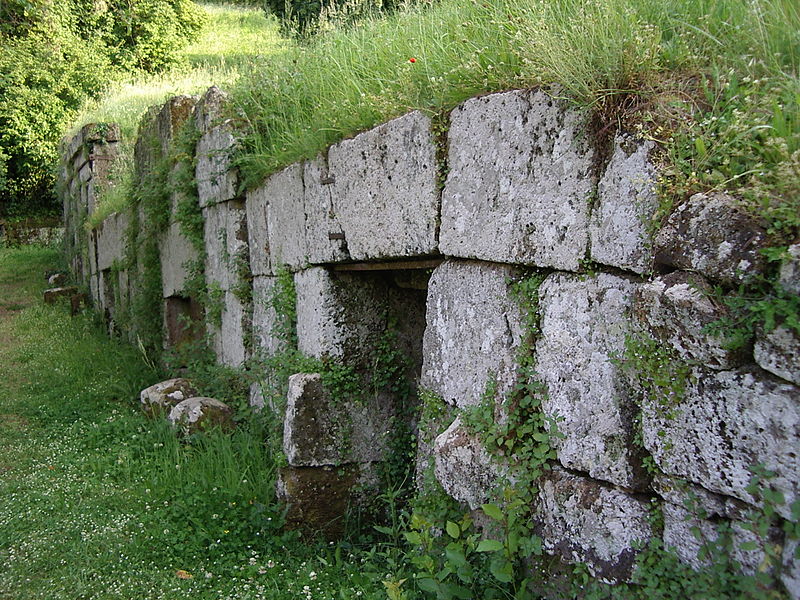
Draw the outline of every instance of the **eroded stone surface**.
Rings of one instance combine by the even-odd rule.
[[[800,295],[800,244],[794,244],[788,248],[788,256],[783,262],[780,269],[780,283],[785,291]]]
[[[129,220],[127,213],[113,213],[102,222],[98,227],[96,231],[97,253],[96,257],[98,270],[105,270],[111,268],[115,261],[121,263],[125,257],[125,243]]]
[[[304,163],[303,181],[304,185],[304,201],[306,217],[306,250],[309,263],[314,264],[336,262],[349,259],[350,257],[344,231],[334,205],[333,186],[335,179],[331,177],[326,158],[321,156],[314,160]]]
[[[787,539],[784,546],[782,559],[783,565],[783,569],[781,575],[781,580],[792,600],[798,600],[800,597],[800,561],[795,556],[799,541]]]
[[[786,505],[775,508],[785,517],[789,518],[789,507],[797,496],[800,479],[800,460],[797,453],[800,425],[800,388],[776,380],[760,371],[743,369],[723,372],[695,369],[688,381],[684,399],[668,415],[649,400],[644,401],[642,416],[643,442],[665,474],[689,479],[709,490],[752,503],[756,501],[746,490],[752,474],[749,469],[759,462],[777,475],[770,480],[770,486],[781,491],[786,499]]]
[[[237,171],[232,167],[231,158],[237,142],[232,124],[224,119],[223,107],[227,100],[227,94],[213,85],[200,99],[195,110],[195,123],[202,134],[196,146],[196,179],[200,206],[204,207],[235,198],[238,184]]]
[[[633,442],[633,422],[636,412],[633,393],[621,369],[612,359],[623,354],[626,333],[630,331],[629,317],[636,285],[632,280],[603,273],[589,278],[563,274],[550,275],[539,289],[539,306],[541,317],[541,334],[536,345],[536,369],[548,392],[542,406],[549,417],[560,419],[558,429],[566,437],[555,442],[559,460],[566,467],[587,472],[593,477],[631,488],[641,487],[644,480]]]
[[[786,326],[780,326],[768,333],[760,332],[757,336],[754,351],[754,356],[757,364],[766,370],[790,382],[800,385],[800,334]]]
[[[225,429],[229,429],[233,427],[232,417],[233,413],[229,406],[218,400],[206,397],[192,397],[181,401],[170,410],[168,417],[169,423],[178,428],[186,435],[200,432],[219,427]]]
[[[436,228],[439,205],[439,195],[436,188],[437,166],[430,119],[419,112],[412,112],[331,147],[328,156],[329,175],[335,180],[330,185],[335,219],[344,233],[349,255],[355,260],[417,256],[433,253],[437,249]]]
[[[249,251],[247,244],[247,223],[244,203],[240,201],[232,201],[210,206],[203,210],[204,220],[204,236],[206,252],[205,277],[209,286],[224,290],[231,290],[242,283],[242,275],[248,272]]]
[[[164,298],[182,294],[185,288],[190,275],[189,268],[192,262],[198,260],[198,253],[194,246],[184,235],[179,224],[173,221],[168,228],[161,239],[159,245],[162,280],[162,293]]]
[[[212,338],[212,347],[219,363],[233,367],[240,367],[247,358],[247,348],[245,344],[247,333],[251,327],[251,319],[250,310],[234,292],[224,291],[220,300],[222,304],[221,309],[221,322],[218,324],[211,321],[207,321],[207,329]]]
[[[390,432],[387,427],[392,413],[391,401],[384,397],[368,397],[362,402],[334,397],[324,388],[320,374],[301,373],[290,376],[284,424],[283,449],[290,466],[320,466],[383,461]]]
[[[423,361],[421,385],[443,398],[447,403],[461,407],[477,404],[492,381],[496,381],[497,396],[505,396],[515,382],[517,374],[516,353],[523,336],[520,310],[510,291],[510,279],[519,274],[512,267],[468,261],[447,261],[434,270],[429,282],[426,315],[427,324],[423,340]]]
[[[434,440],[433,453],[435,462],[434,471],[436,478],[448,494],[460,502],[466,503],[472,511],[492,499],[502,473],[485,448],[477,435],[469,432],[461,422],[461,418],[457,417],[449,427]]]
[[[726,345],[726,340],[705,331],[709,325],[727,316],[727,309],[711,297],[712,287],[700,274],[681,271],[677,271],[668,275],[656,278],[651,282],[643,284],[637,289],[634,309],[637,316],[644,326],[656,339],[671,346],[682,359],[701,363],[715,369],[730,369],[740,365],[745,358],[742,352],[730,350]]]
[[[589,204],[596,181],[592,168],[594,154],[585,135],[585,117],[542,91],[515,91],[472,98],[452,111],[449,135],[449,172],[442,198],[441,250],[445,255],[576,270],[586,253]]]
[[[284,265],[295,271],[306,265],[306,223],[304,203],[303,176],[303,166],[299,162],[271,176],[264,185],[264,194],[268,202],[267,209],[270,268],[273,274]]]
[[[736,207],[734,199],[722,193],[696,194],[672,213],[666,224],[656,236],[656,263],[683,269],[695,270],[709,278],[732,284],[750,278],[764,269],[767,260],[759,251],[770,245],[767,235],[755,219]]]
[[[597,262],[642,274],[650,271],[652,263],[652,242],[649,227],[658,204],[655,187],[658,172],[649,157],[656,144],[651,141],[637,141],[631,136],[621,134],[616,137],[612,157],[598,185],[598,198],[590,220],[591,258]]]
[[[273,296],[275,292],[276,277],[258,276],[253,279],[253,315],[252,319],[254,350],[268,356],[273,355],[282,349],[286,342],[278,337],[278,317],[272,303]]]
[[[254,276],[273,275],[270,262],[269,230],[268,211],[269,201],[267,184],[247,192],[245,201],[248,230],[248,241],[251,271]]]
[[[141,391],[140,396],[140,404],[143,411],[150,416],[169,413],[173,407],[182,401],[196,396],[197,391],[192,382],[184,378],[175,378],[157,383]]]
[[[536,533],[541,536],[544,548],[550,554],[557,555],[572,563],[584,562],[592,574],[610,582],[626,581],[630,576],[637,552],[636,547],[650,539],[652,532],[648,518],[648,503],[627,494],[619,490],[584,477],[576,476],[556,467],[547,473],[539,482],[538,501],[533,508]]]

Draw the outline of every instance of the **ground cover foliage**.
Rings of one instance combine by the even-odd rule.
[[[111,0],[101,3],[85,0],[6,0],[0,6],[0,161],[0,216],[9,217],[56,211],[53,190],[55,179],[58,142],[84,99],[98,95],[109,83],[132,71],[154,72],[162,71],[176,62],[179,51],[194,35],[202,23],[203,15],[190,0]]]

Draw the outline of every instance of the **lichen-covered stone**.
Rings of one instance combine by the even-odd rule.
[[[461,407],[477,404],[488,388],[496,383],[496,392],[499,397],[505,396],[516,381],[517,373],[516,353],[523,337],[521,310],[511,295],[510,279],[519,273],[509,266],[467,261],[447,261],[435,269],[429,282],[426,316],[427,324],[423,340],[423,361],[421,385],[444,399],[447,403]]]
[[[96,253],[97,267],[100,271],[110,269],[115,262],[121,263],[125,257],[125,247],[126,237],[129,221],[128,212],[117,212],[108,217],[96,228],[96,240],[97,244]]]
[[[221,321],[219,325],[210,321],[207,322],[207,329],[211,337],[212,347],[219,363],[227,366],[240,367],[248,357],[245,342],[247,334],[251,327],[251,317],[250,310],[234,292],[225,291],[221,299]]]
[[[254,276],[273,275],[270,260],[269,231],[268,211],[269,207],[268,186],[264,185],[247,192],[245,200],[248,237],[248,243],[251,272]]]
[[[543,402],[543,409],[549,417],[559,419],[558,429],[566,437],[554,441],[561,464],[569,468],[587,472],[593,477],[631,488],[642,487],[644,478],[633,442],[636,409],[632,390],[621,368],[614,359],[624,353],[626,335],[630,330],[629,319],[636,283],[623,277],[603,273],[588,278],[563,274],[550,275],[539,288],[539,308],[541,316],[541,333],[536,345],[536,370],[547,389],[547,395]]]
[[[276,273],[284,265],[295,271],[306,265],[306,223],[304,203],[303,176],[303,166],[299,162],[273,175],[265,182],[263,193],[267,201],[267,210],[270,268],[272,273]]]
[[[273,355],[285,347],[287,341],[278,338],[278,316],[272,303],[273,296],[275,292],[276,277],[258,276],[253,279],[253,314],[252,321],[254,350],[266,356]]]
[[[193,261],[198,261],[198,254],[197,250],[189,239],[185,237],[178,223],[172,222],[164,233],[159,244],[162,281],[162,296],[166,298],[184,293],[190,275],[189,268]]]
[[[790,382],[800,385],[800,334],[784,325],[776,328],[769,332],[761,332],[757,335],[754,350],[754,356],[757,364],[766,370]]]
[[[156,126],[159,140],[161,144],[162,156],[168,155],[176,135],[193,114],[194,109],[198,98],[186,95],[178,95],[170,98],[162,105],[157,117],[157,122]]]
[[[442,197],[441,252],[450,256],[577,270],[587,248],[589,207],[596,181],[593,171],[594,152],[589,145],[585,127],[585,116],[541,90],[509,92],[478,97],[466,101],[452,112],[449,134],[449,172]]]
[[[343,231],[349,255],[355,260],[417,256],[435,253],[437,246],[437,222],[439,206],[439,196],[436,185],[437,169],[435,147],[429,118],[419,112],[412,112],[331,147],[328,154],[329,175],[334,181],[330,184],[335,218]]]
[[[449,495],[460,502],[467,504],[471,510],[475,510],[485,503],[490,501],[504,473],[486,450],[478,435],[468,431],[461,422],[461,418],[457,417],[449,427],[435,439],[433,449],[435,477]]]
[[[140,396],[140,404],[141,408],[147,415],[152,416],[169,413],[173,407],[182,401],[196,396],[197,391],[192,382],[184,378],[175,378],[157,383],[141,391]]]
[[[590,220],[591,257],[596,262],[643,274],[651,270],[652,262],[652,238],[649,232],[652,219],[658,205],[655,187],[658,172],[649,157],[656,145],[651,141],[637,141],[631,135],[619,134],[615,139],[612,157],[598,185],[598,198]]]
[[[305,233],[307,258],[309,263],[313,264],[339,262],[350,258],[344,231],[334,205],[334,196],[332,192],[332,179],[325,156],[321,156],[314,160],[305,162],[303,175],[306,222]]]
[[[242,284],[243,276],[249,275],[249,258],[247,224],[244,202],[238,201],[231,201],[210,206],[203,210],[204,222],[204,240],[206,251],[205,274],[207,285],[225,290],[231,290]]]
[[[800,295],[800,243],[788,247],[788,255],[784,260],[781,265],[779,277],[779,281],[783,289],[788,292]]]
[[[367,497],[375,495],[378,484],[374,468],[370,465],[346,465],[339,467],[286,467],[281,469],[277,485],[277,497],[286,507],[286,528],[293,530],[298,530],[311,537],[321,536],[330,541],[340,539],[346,531],[346,517],[348,509],[357,505],[367,505]]]
[[[782,558],[783,568],[781,574],[781,580],[791,599],[796,600],[800,599],[800,561],[796,556],[797,548],[800,543],[797,539],[787,539],[784,545]]]
[[[634,310],[636,315],[645,328],[657,339],[673,348],[682,359],[701,363],[713,369],[730,369],[740,365],[745,358],[742,352],[729,349],[724,338],[706,332],[706,328],[711,324],[727,316],[728,312],[724,306],[712,298],[712,286],[698,273],[677,271],[640,286],[636,291]]]
[[[290,376],[284,422],[283,449],[290,466],[332,466],[350,463],[376,462],[385,459],[389,432],[388,427],[392,413],[392,405],[387,397],[370,395],[361,402],[336,397],[325,389],[320,374],[301,373]]]
[[[206,397],[192,397],[181,401],[170,410],[167,421],[186,435],[202,432],[215,428],[229,429],[233,428],[233,412],[229,406],[218,400]]]
[[[766,556],[765,545],[780,543],[780,532],[774,528],[770,529],[766,541],[745,527],[744,523],[735,520],[702,518],[681,506],[666,503],[662,506],[664,521],[663,539],[665,547],[674,550],[681,561],[698,570],[709,566],[710,560],[702,552],[704,546],[719,549],[713,555],[718,559],[733,559],[740,565],[742,572],[751,575],[769,567],[769,571],[774,571],[776,565],[769,565],[765,562]],[[719,537],[719,527],[724,522],[730,529],[730,545],[725,545]],[[743,544],[755,544],[756,548],[749,550],[742,549]],[[694,531],[699,531],[700,539],[695,535]]]
[[[544,549],[548,554],[560,556],[569,563],[585,563],[591,573],[607,582],[615,583],[629,579],[639,547],[650,539],[653,533],[648,518],[648,502],[625,493],[618,489],[587,478],[573,475],[557,467],[544,474],[539,483],[537,499],[533,507],[535,532],[541,536]]]
[[[731,284],[746,280],[763,271],[767,259],[759,252],[770,244],[767,234],[756,219],[737,207],[733,198],[721,193],[694,195],[671,214],[666,224],[657,235],[655,241],[656,263],[681,269],[694,270],[712,279]]]
[[[215,203],[235,199],[238,182],[237,171],[233,167],[231,159],[237,143],[232,124],[229,120],[224,120],[223,106],[227,101],[227,94],[212,86],[200,99],[195,110],[195,123],[202,135],[198,141],[196,149],[196,179],[200,206],[205,207]]]
[[[67,286],[65,287],[60,287],[48,289],[43,292],[43,299],[46,304],[53,304],[61,298],[69,298],[73,295],[78,293],[78,288],[74,286]]]
[[[790,514],[789,506],[797,498],[800,479],[800,461],[797,450],[800,439],[800,388],[772,378],[761,371],[744,369],[718,372],[696,368],[688,380],[684,399],[668,412],[645,399],[642,412],[642,431],[644,444],[662,471],[668,475],[685,478],[714,492],[735,497],[752,504],[756,501],[746,489],[752,475],[750,468],[759,463],[776,474],[768,484],[784,494],[787,503],[775,509],[787,519]]]
[[[378,278],[344,273],[334,274],[322,267],[314,267],[295,274],[295,282],[297,294],[297,324],[298,346],[302,353],[316,357],[328,356],[346,358],[350,365],[368,365],[377,341],[386,326],[386,287]]]

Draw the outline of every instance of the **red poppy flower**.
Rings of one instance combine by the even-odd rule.
[[[412,57],[408,59],[410,63],[414,63],[416,62],[416,58]]]

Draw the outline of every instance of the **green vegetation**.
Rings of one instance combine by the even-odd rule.
[[[56,211],[53,192],[58,143],[84,98],[97,96],[108,82],[119,78],[128,70],[160,71],[175,63],[179,50],[201,25],[202,15],[190,0],[113,0],[99,4],[89,0],[10,0],[0,7],[0,116],[0,215],[9,216]]]

